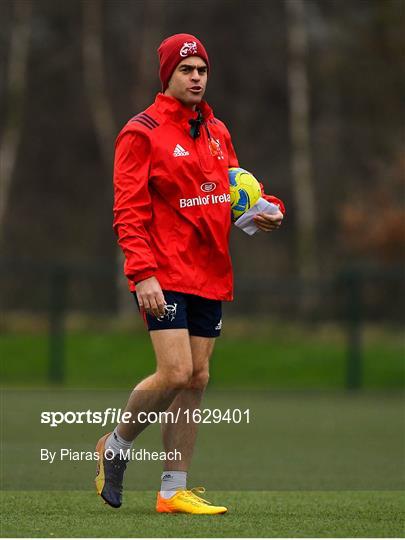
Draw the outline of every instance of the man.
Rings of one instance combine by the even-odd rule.
[[[147,424],[138,421],[138,412],[192,410],[199,408],[204,390],[208,381],[209,361],[215,342],[221,331],[221,301],[232,301],[232,271],[228,245],[231,222],[230,213],[228,168],[238,166],[237,158],[227,129],[203,99],[210,67],[208,55],[202,43],[193,35],[178,34],[165,39],[158,49],[162,89],[151,106],[130,120],[117,137],[114,170],[114,229],[125,255],[125,274],[148,328],[156,357],[157,370],[137,385],[130,396],[125,410],[132,414],[130,423],[121,422],[111,434],[104,435],[98,443],[99,460],[96,481],[97,491],[107,503],[114,507],[121,507],[123,477],[126,466],[125,453]],[[177,450],[180,459],[165,462],[156,506],[157,512],[180,512],[202,514],[221,514],[228,510],[223,506],[215,506],[201,498],[196,490],[187,490],[186,481],[198,427],[181,414],[176,422],[162,425],[163,446],[167,453]],[[258,214],[254,220],[261,230],[270,231],[279,227],[283,218],[284,206],[277,198],[263,195],[283,210],[274,215]],[[106,452],[115,458],[106,459]]]

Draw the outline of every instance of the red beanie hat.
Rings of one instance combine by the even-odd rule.
[[[207,53],[202,43],[195,36],[188,34],[176,34],[165,39],[160,45],[158,49],[158,53],[160,65],[159,75],[162,85],[162,91],[164,92],[168,86],[168,83],[176,66],[185,58],[189,56],[198,56],[204,60],[209,70],[209,61]]]

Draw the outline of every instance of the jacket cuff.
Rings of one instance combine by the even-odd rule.
[[[262,196],[265,200],[274,204],[278,206],[282,214],[285,215],[286,212],[284,204],[282,200],[277,197],[276,196],[263,194]]]
[[[156,270],[149,269],[141,272],[138,272],[134,274],[127,275],[128,278],[136,284],[155,275]]]

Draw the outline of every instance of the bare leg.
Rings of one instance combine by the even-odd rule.
[[[172,330],[165,330],[151,331],[150,334],[156,357],[157,365],[156,372],[139,383],[132,392],[124,410],[132,413],[132,420],[136,420],[136,415],[140,412],[147,413],[153,411],[158,412],[166,410],[181,389],[187,387],[193,372],[192,353],[188,331],[184,329],[174,329]],[[133,441],[149,424],[131,421],[130,423],[120,423],[118,427],[118,434],[127,441]]]
[[[193,373],[188,387],[180,391],[170,405],[169,411],[173,411],[175,416],[180,407],[182,411],[186,409],[190,409],[190,423],[186,422],[186,415],[180,414],[178,423],[174,424],[168,423],[162,425],[162,429],[163,445],[166,452],[173,451],[177,449],[181,456],[181,460],[164,462],[164,471],[188,471],[191,461],[196,439],[198,424],[191,421],[192,417],[192,411],[200,406],[203,394],[209,378],[209,360],[214,347],[215,338],[207,338],[194,336],[190,336],[190,341],[193,365]]]

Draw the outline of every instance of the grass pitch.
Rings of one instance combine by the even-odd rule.
[[[1,376],[4,383],[20,389],[3,389],[1,474],[3,491],[1,495],[1,537],[400,537],[404,536],[405,483],[403,402],[404,360],[403,339],[365,341],[363,372],[365,388],[385,391],[349,393],[335,391],[344,387],[346,352],[344,339],[301,336],[275,332],[269,336],[254,340],[231,336],[218,341],[212,364],[213,389],[223,387],[227,391],[207,393],[203,406],[249,408],[253,416],[250,424],[201,426],[190,478],[190,486],[205,484],[208,489],[207,500],[228,506],[230,512],[223,516],[158,515],[154,510],[155,492],[161,469],[161,463],[133,464],[127,475],[124,505],[119,511],[106,507],[90,488],[94,475],[95,463],[59,463],[52,465],[39,461],[39,449],[45,447],[55,450],[62,447],[91,450],[104,430],[98,425],[67,425],[53,429],[40,424],[40,410],[96,410],[124,405],[129,385],[150,372],[154,363],[148,336],[121,333],[67,334],[66,339],[65,371],[67,388],[47,387],[48,356],[46,335],[0,335]],[[150,426],[138,443],[152,451],[160,448],[159,426]],[[302,392],[314,388],[329,389],[333,392]],[[282,388],[297,389],[288,393],[273,390]],[[250,389],[237,392],[236,387]]]
[[[218,388],[329,389],[341,389],[345,387],[347,352],[346,336],[342,330],[302,329],[285,326],[278,327],[269,325],[260,330],[245,322],[238,327],[235,322],[232,330],[226,327],[223,336],[217,340],[211,364],[211,385]],[[69,332],[65,335],[63,360],[64,383],[71,388],[127,388],[129,381],[137,381],[151,373],[155,365],[153,350],[147,333],[143,330],[139,332]],[[4,385],[17,386],[42,386],[48,384],[49,356],[49,343],[47,334],[2,333],[0,337],[0,376]],[[405,373],[405,351],[402,331],[389,333],[380,333],[367,332],[363,337],[362,386],[369,389],[404,389]]]
[[[123,508],[115,510],[104,505],[95,493],[74,491],[50,491],[34,492],[4,492],[1,497],[3,518],[2,537],[231,537],[401,537],[404,533],[404,519],[405,497],[403,493],[390,491],[326,492],[211,492],[208,497],[214,502],[228,505],[230,513],[220,516],[161,515],[154,512],[155,492],[126,492]]]
[[[189,486],[205,485],[209,490],[206,498],[214,503],[228,505],[229,513],[223,516],[160,515],[155,513],[155,489],[159,484],[161,464],[149,462],[131,463],[125,476],[124,506],[118,510],[105,506],[92,488],[95,469],[95,462],[61,462],[46,464],[39,460],[39,449],[67,447],[92,450],[103,429],[96,425],[71,425],[55,428],[39,424],[40,409],[93,409],[121,403],[123,393],[48,389],[41,391],[3,391],[2,484],[4,491],[1,499],[2,537],[319,537],[400,537],[404,535],[404,512],[405,508],[403,398],[401,394],[294,394],[257,392],[239,393],[208,393],[204,403],[209,407],[250,406],[253,420],[250,424],[201,425],[190,477]],[[152,426],[141,435],[138,445],[153,450],[160,449],[159,426]]]
[[[344,393],[297,393],[208,391],[202,404],[207,408],[224,410],[237,408],[250,410],[250,422],[209,424],[201,423],[189,479],[191,486],[204,485],[208,490],[249,491],[392,491],[405,489],[405,449],[403,399],[402,393],[363,393],[352,395]],[[73,490],[86,491],[92,486],[96,465],[94,461],[61,459],[61,448],[76,451],[93,451],[99,437],[113,428],[116,424],[64,424],[54,428],[41,423],[41,411],[96,411],[125,404],[128,392],[55,389],[34,390],[22,389],[2,391],[2,439],[1,480],[3,489],[16,492],[33,491]],[[130,463],[125,478],[126,490],[154,490],[158,487],[162,463],[145,458]],[[138,438],[133,448],[154,451],[161,450],[160,425],[150,425]],[[53,463],[41,459],[41,448],[56,452],[57,457]]]

